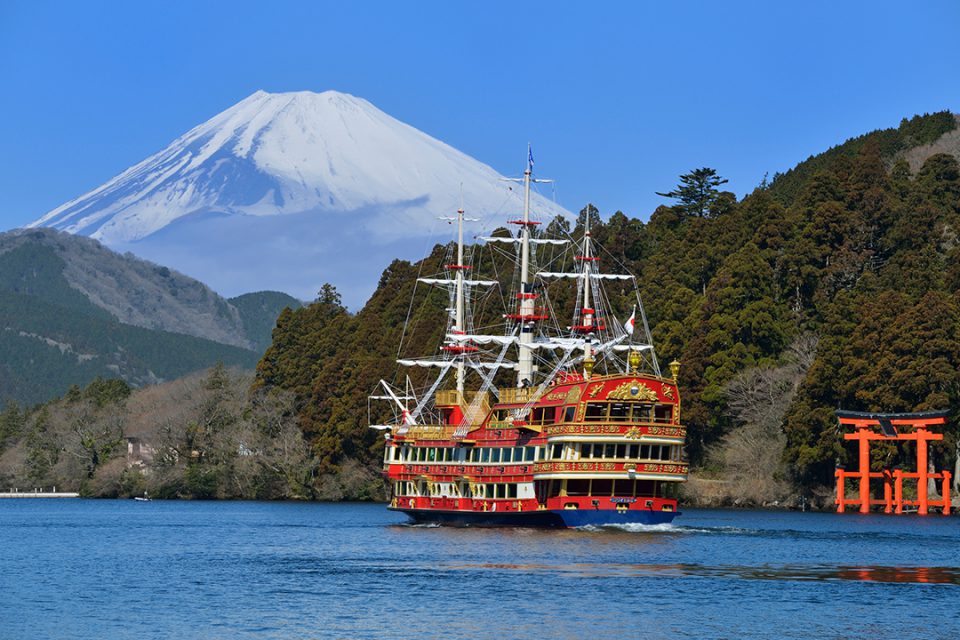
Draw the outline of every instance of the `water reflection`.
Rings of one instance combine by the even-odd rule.
[[[960,586],[960,568],[954,567],[839,566],[807,565],[763,565],[757,566],[681,564],[576,563],[572,564],[450,563],[440,567],[449,570],[472,570],[517,571],[525,573],[543,573],[576,577],[686,577],[737,578],[750,580],[801,581],[856,581],[860,582],[949,584]]]

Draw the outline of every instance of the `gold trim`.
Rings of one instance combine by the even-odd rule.
[[[631,400],[649,401],[654,402],[658,400],[658,396],[656,392],[638,379],[635,379],[622,383],[612,390],[606,395],[606,399]]]

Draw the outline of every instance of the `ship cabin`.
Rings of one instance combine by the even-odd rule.
[[[388,439],[383,466],[392,492],[391,508],[402,510],[485,511],[576,510],[625,510],[676,511],[676,488],[686,479],[688,467],[684,453],[685,429],[680,422],[680,399],[675,380],[641,373],[600,376],[569,374],[544,389],[512,388],[498,390],[499,400],[493,405],[488,394],[439,391],[434,402],[443,423],[400,428]]]

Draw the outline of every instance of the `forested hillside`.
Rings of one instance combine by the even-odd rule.
[[[680,359],[685,422],[689,429],[688,453],[700,478],[738,484],[737,493],[759,503],[803,495],[813,499],[830,488],[834,464],[848,457],[835,428],[834,409],[897,411],[949,408],[955,416],[946,442],[932,454],[938,466],[953,466],[960,398],[960,166],[953,154],[933,154],[912,172],[904,154],[951,134],[958,122],[945,112],[904,120],[899,127],[857,137],[764,182],[742,200],[713,188],[700,203],[687,200],[658,208],[646,223],[618,211],[594,225],[594,235],[608,253],[638,276],[661,361]],[[366,426],[366,397],[381,377],[391,379],[401,334],[414,349],[427,354],[437,347],[442,328],[435,325],[447,301],[419,290],[411,306],[416,274],[438,272],[445,249],[438,246],[422,265],[396,261],[385,271],[375,295],[357,315],[349,314],[329,287],[314,304],[281,314],[271,344],[259,366],[255,387],[293,392],[300,422],[325,473],[353,460],[376,466],[381,442]],[[433,310],[431,323],[408,315],[410,308]],[[574,236],[595,209],[587,206],[573,225]],[[546,233],[571,226],[555,219]],[[694,484],[690,495],[707,490]]]
[[[283,307],[300,307],[300,302],[285,294],[273,292],[252,293],[227,301],[199,282],[167,268],[109,250],[93,240],[46,229],[0,233],[0,405],[12,400],[27,406],[62,395],[72,384],[84,385],[98,377],[118,377],[135,386],[170,380],[221,362],[252,369],[269,342],[270,332]]]

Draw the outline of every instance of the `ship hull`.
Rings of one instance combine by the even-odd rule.
[[[634,510],[622,512],[614,510],[548,510],[504,513],[488,512],[449,511],[430,509],[392,509],[407,515],[415,524],[433,524],[453,526],[502,527],[566,528],[590,526],[613,526],[633,524],[648,525],[669,524],[680,512]]]

